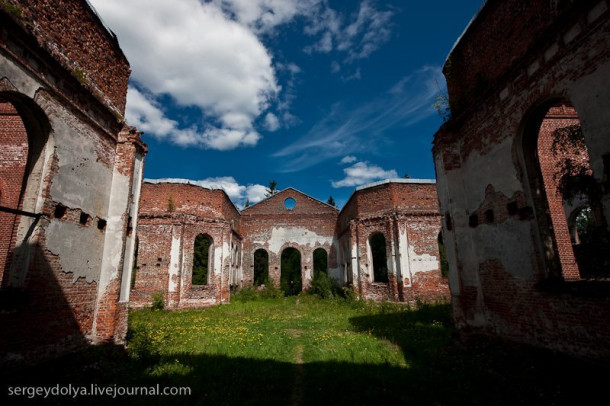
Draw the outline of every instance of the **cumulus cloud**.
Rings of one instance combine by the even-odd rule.
[[[360,186],[374,181],[391,178],[397,178],[398,176],[396,170],[386,170],[376,165],[370,164],[367,162],[357,162],[356,164],[344,169],[345,178],[339,181],[330,182],[334,188]]]
[[[342,52],[347,62],[368,57],[390,37],[392,11],[379,11],[367,0],[361,2],[358,11],[348,18],[333,10],[326,0],[104,0],[90,0],[105,22],[115,32],[131,64],[133,85],[128,96],[127,119],[148,134],[181,145],[224,150],[256,145],[261,136],[256,128],[257,124],[270,131],[294,125],[300,121],[289,111],[296,96],[295,80],[301,69],[294,64],[276,62],[261,40],[263,36],[274,35],[277,27],[300,18],[305,22],[304,32],[315,42],[306,49],[310,52]],[[159,104],[160,99],[171,100],[171,106],[198,108],[202,116],[188,124],[178,122],[167,104]],[[345,80],[360,78],[360,72],[356,71]],[[332,69],[337,72],[341,69],[337,63]]]
[[[246,198],[252,203],[257,203],[265,198],[265,186],[257,184],[251,185],[240,185],[234,178],[230,177],[212,177],[201,180],[195,180],[179,178],[145,179],[144,182],[159,183],[163,182],[172,183],[182,183],[195,185],[211,189],[219,189],[224,190],[235,205],[242,210],[244,206]]]
[[[128,122],[147,134],[161,140],[168,140],[180,146],[189,147],[193,146],[221,150],[229,150],[241,146],[251,146],[256,144],[260,137],[259,133],[249,128],[248,124],[239,122],[240,118],[238,115],[233,118],[234,122],[233,128],[217,128],[209,125],[201,131],[196,128],[180,128],[178,122],[167,118],[156,100],[135,88],[130,87],[128,92],[129,100],[126,111],[126,118]],[[227,122],[232,118],[226,118]]]
[[[272,132],[278,130],[280,126],[278,117],[274,114],[273,113],[269,113],[265,116],[265,120],[264,125],[266,129]]]
[[[122,48],[130,61],[133,72],[132,78],[140,88],[146,90],[146,98],[151,106],[145,107],[141,98],[132,90],[128,99],[131,118],[136,110],[140,118],[139,122],[164,123],[163,127],[147,128],[157,136],[162,136],[181,145],[194,145],[218,149],[228,149],[243,145],[254,145],[260,137],[254,128],[254,120],[268,108],[280,90],[272,63],[272,57],[259,39],[250,29],[227,17],[217,5],[197,0],[152,1],[148,0],[92,0],[93,4],[118,37]],[[163,109],[153,101],[163,95],[168,95],[180,106],[194,106],[200,109],[207,124],[205,128],[179,129],[178,123],[165,117]],[[169,132],[165,136],[161,133],[169,127]],[[138,24],[133,23],[137,17]]]

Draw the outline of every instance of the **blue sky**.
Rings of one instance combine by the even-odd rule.
[[[357,186],[392,177],[435,178],[430,143],[442,121],[432,106],[436,95],[444,91],[445,82],[440,69],[450,49],[484,0],[417,2],[394,0],[171,0],[90,0],[105,23],[115,34],[132,67],[126,120],[140,129],[149,148],[145,169],[145,178],[188,179],[205,187],[224,188],[239,208],[247,200],[259,202],[270,180],[276,180],[280,190],[291,186],[325,202],[332,195],[340,208]]]

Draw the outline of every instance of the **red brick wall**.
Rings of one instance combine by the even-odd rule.
[[[90,90],[99,95],[102,102],[109,101],[123,114],[125,109],[127,85],[130,73],[129,65],[115,38],[104,28],[99,19],[84,0],[9,0],[19,12],[19,16],[14,20],[21,24],[37,39],[38,43],[80,81],[90,86]]]
[[[20,199],[26,168],[28,156],[28,138],[23,122],[13,105],[0,99],[0,206],[16,209],[20,209]],[[8,256],[14,246],[17,227],[19,223],[19,216],[0,211],[0,282],[7,266]]]
[[[538,140],[538,150],[539,162],[551,218],[553,226],[553,234],[557,248],[557,252],[563,275],[566,279],[580,279],[578,266],[575,259],[567,221],[564,209],[563,197],[558,189],[559,179],[557,175],[559,171],[558,164],[562,158],[577,157],[582,153],[588,165],[588,154],[584,151],[574,151],[570,153],[564,153],[554,154],[553,147],[554,134],[555,130],[580,123],[576,110],[564,104],[550,108],[542,122]]]
[[[417,269],[417,261],[412,261],[406,269],[401,269],[401,281],[397,278],[395,273],[389,274],[389,283],[377,283],[372,281],[373,266],[368,255],[367,242],[372,234],[376,232],[382,233],[386,241],[386,255],[396,269],[401,265],[400,257],[405,258],[409,256],[408,250],[412,250],[411,255],[435,257],[440,261],[437,240],[440,229],[440,217],[435,184],[420,182],[413,180],[405,180],[386,183],[364,188],[355,192],[339,215],[338,226],[342,250],[349,244],[349,249],[344,255],[344,260],[351,257],[351,245],[358,241],[359,264],[361,277],[360,281],[354,280],[363,295],[375,299],[404,300],[411,301],[416,299],[429,300],[448,297],[448,287],[446,279],[442,278],[439,268],[426,272],[414,272],[412,276],[408,269]],[[400,232],[406,233],[407,239],[400,242]],[[352,231],[348,232],[351,223]]]
[[[138,253],[135,284],[130,296],[131,303],[135,306],[150,306],[153,293],[164,293],[167,306],[173,308],[186,308],[199,307],[229,300],[228,262],[225,257],[228,253],[223,251],[223,244],[228,245],[232,229],[235,237],[239,239],[240,218],[239,213],[223,190],[212,190],[189,184],[171,183],[144,183],[142,188],[138,230]],[[213,255],[209,259],[212,276],[209,285],[192,286],[192,268],[194,241],[198,234],[207,234],[212,238],[214,245]],[[170,281],[170,259],[173,238],[179,238],[181,258],[177,275]],[[222,252],[223,264],[219,267],[215,262],[216,255]],[[178,286],[176,291],[170,292],[170,282]],[[174,206],[173,211],[169,211],[170,196]]]
[[[563,208],[555,195],[556,185],[549,180],[555,172],[554,159],[548,159],[549,135],[556,127],[575,123],[574,111],[566,110],[557,117],[544,117],[552,100],[569,99],[579,111],[594,177],[602,184],[605,170],[602,158],[610,152],[607,134],[609,101],[606,83],[609,79],[610,45],[609,2],[593,0],[554,2],[546,1],[488,0],[486,6],[452,53],[445,67],[453,116],[436,134],[434,151],[442,212],[451,219],[444,228],[451,265],[450,277],[455,320],[459,327],[470,328],[608,363],[610,359],[607,343],[610,338],[610,327],[603,317],[609,305],[608,287],[605,281],[564,281],[578,275],[568,262],[573,262]],[[553,261],[558,255],[563,267],[563,275],[556,275]],[[484,213],[493,210],[493,220],[488,221]],[[476,87],[477,76],[483,79],[481,88]],[[603,201],[608,215],[607,189]],[[534,156],[539,146],[540,164]],[[538,184],[541,171],[545,184]],[[556,11],[550,8],[554,4],[561,4]],[[552,223],[546,221],[550,211]]]
[[[475,100],[497,84],[507,70],[514,68],[525,50],[542,46],[540,39],[547,29],[556,23],[558,13],[563,13],[565,26],[578,22],[577,18],[570,18],[572,3],[592,3],[596,1],[580,0],[576,2],[566,1],[557,1],[503,0],[502,2],[488,1],[459,42],[450,55],[444,68],[450,98],[452,113],[459,113],[465,109]],[[555,38],[547,37],[549,45]],[[547,50],[543,48],[538,50],[541,53]]]
[[[290,247],[298,249],[301,254],[301,261],[303,288],[307,287],[306,275],[308,271],[313,278],[313,251],[318,248],[324,248],[328,255],[328,268],[337,268],[337,256],[335,248],[332,244],[338,213],[337,209],[310,197],[294,189],[289,188],[242,211],[241,216],[241,229],[243,237],[243,268],[245,285],[253,285],[253,275],[254,253],[259,248],[265,249],[269,256],[269,277],[279,286],[281,271],[281,254],[285,248]],[[297,232],[293,235],[287,234],[278,248],[278,241],[272,241],[274,230],[284,229]],[[293,209],[288,210],[285,205],[285,200],[291,198],[297,202]],[[303,237],[304,233],[317,236],[317,242]]]
[[[165,213],[169,212],[169,204],[170,198],[174,203],[174,212],[210,218],[224,219],[226,211],[231,212],[227,207],[226,199],[230,201],[223,190],[212,190],[189,184],[171,183],[161,183],[157,184],[149,183],[144,183],[142,190],[140,202],[140,213],[152,212],[157,213]]]

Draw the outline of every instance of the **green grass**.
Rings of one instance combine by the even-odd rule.
[[[361,405],[403,404],[414,405],[531,405],[587,404],[587,397],[602,393],[608,370],[544,351],[479,337],[465,341],[457,340],[451,321],[449,304],[429,305],[412,308],[385,303],[377,305],[358,301],[326,300],[301,295],[296,297],[238,302],[207,309],[174,312],[142,310],[132,312],[130,316],[129,344],[127,351],[117,347],[92,347],[88,351],[3,377],[4,384],[70,384],[190,386],[193,393],[188,397],[158,398],[123,398],[134,404],[269,405],[306,404]],[[89,404],[107,404],[109,398],[87,398]],[[58,405],[70,399],[61,398]]]

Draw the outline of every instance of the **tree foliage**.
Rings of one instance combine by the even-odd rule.
[[[279,191],[277,188],[277,183],[274,179],[269,182],[269,186],[266,190],[265,196],[268,197],[272,196],[280,192]]]
[[[254,254],[254,275],[253,286],[259,286],[263,285],[269,280],[269,264],[268,253],[262,249],[257,249]]]
[[[330,206],[336,207],[336,203],[332,196],[331,195],[327,201],[327,204],[332,205]]]
[[[295,295],[301,292],[302,288],[301,271],[301,257],[300,253],[297,249],[289,247],[282,252],[281,261],[281,270],[280,287],[286,296]]]
[[[212,241],[210,237],[206,235],[201,234],[196,237],[194,247],[192,277],[192,285],[208,285],[209,259],[210,248]]]

